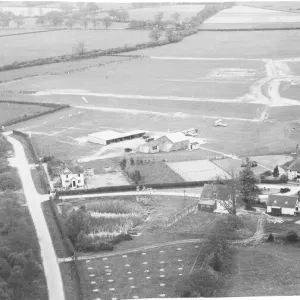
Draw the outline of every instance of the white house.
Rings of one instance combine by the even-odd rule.
[[[156,139],[160,144],[160,151],[165,152],[175,151],[180,150],[186,150],[188,147],[189,143],[189,139],[183,134],[179,132],[175,132],[177,133],[169,133],[162,136]]]
[[[66,167],[60,174],[62,186],[64,188],[79,188],[84,186],[84,174],[83,170],[79,167]]]
[[[161,142],[159,141],[152,141],[139,145],[138,150],[139,152],[148,153],[156,153],[160,151],[160,146]]]
[[[298,196],[290,196],[277,194],[269,195],[267,202],[267,213],[269,213],[276,216],[285,215],[295,215],[299,210],[300,204],[298,200]]]
[[[290,180],[297,179],[295,180],[300,180],[300,158],[297,158],[288,168],[288,179]]]

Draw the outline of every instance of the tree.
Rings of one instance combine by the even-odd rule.
[[[279,176],[279,171],[278,166],[277,164],[273,171],[273,174],[274,178],[280,177]]]
[[[108,11],[108,15],[111,19],[118,20],[119,20],[119,12],[117,10],[113,9]]]
[[[107,31],[108,29],[112,24],[113,22],[111,18],[109,17],[105,17],[102,21],[103,26],[106,28]]]
[[[175,22],[179,22],[180,18],[180,14],[177,12],[173,14],[172,13],[171,17]]]
[[[72,29],[75,24],[76,24],[76,20],[75,19],[71,17],[72,18],[70,18],[65,21],[65,25]]]
[[[176,37],[175,28],[173,27],[168,27],[165,31],[165,35],[168,41],[171,42],[175,41]]]
[[[80,55],[83,55],[86,51],[85,43],[83,42],[78,42],[73,48],[73,53]]]
[[[125,169],[127,164],[127,160],[125,158],[119,163],[122,170],[124,170]]]
[[[90,21],[91,20],[87,17],[83,17],[80,22],[82,26],[86,29]]]
[[[9,27],[10,22],[14,19],[14,15],[13,13],[9,11],[3,12],[0,11],[0,22],[2,27]]]
[[[47,19],[45,16],[39,16],[36,21],[36,24],[39,25],[44,25],[46,23]]]
[[[12,21],[17,24],[18,28],[20,28],[20,26],[24,25],[25,21],[24,23],[24,19],[23,16],[19,15],[20,16],[16,16],[14,20]]]
[[[286,183],[288,182],[288,176],[286,174],[282,174],[279,179],[281,181],[279,182]]]
[[[251,210],[253,205],[257,199],[258,195],[260,194],[260,190],[258,186],[256,185],[259,183],[259,179],[255,176],[251,168],[250,163],[248,163],[246,167],[240,172],[239,179],[240,188],[239,195],[239,199],[245,203],[245,209],[250,210]]]
[[[64,16],[62,12],[56,11],[50,11],[49,13],[45,14],[45,17],[46,19],[49,23],[50,24],[54,26],[57,26],[62,24],[64,20]]]
[[[159,13],[155,14],[154,19],[155,22],[157,23],[161,23],[164,16],[164,13],[162,12],[157,12]]]
[[[131,156],[130,161],[132,167],[134,164],[135,163],[133,158]]]
[[[158,41],[161,37],[162,33],[160,29],[158,27],[154,27],[149,33],[149,38],[155,42],[159,42]]]
[[[240,182],[239,177],[236,172],[232,169],[230,173],[230,174],[229,178],[225,178],[225,179],[218,177],[214,185],[215,192],[218,192],[219,187],[220,188],[224,188],[228,190],[229,194],[229,199],[225,199],[221,200],[220,201],[221,206],[230,214],[234,216],[234,219],[233,217],[235,227],[237,227],[236,217],[237,211],[237,206],[240,187]]]
[[[118,15],[119,21],[124,22],[128,21],[129,19],[129,15],[128,11],[127,11],[123,9],[120,11],[119,11]]]

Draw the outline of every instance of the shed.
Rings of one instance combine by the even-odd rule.
[[[170,133],[162,136],[155,140],[161,142],[160,149],[161,151],[166,152],[181,150],[186,150],[188,147],[189,143],[189,139],[183,134],[179,132],[177,133]]]
[[[213,212],[217,207],[217,205],[216,200],[212,200],[200,199],[198,203],[198,210],[200,210],[204,211]]]
[[[282,215],[295,215],[295,213],[297,213],[299,209],[299,205],[298,196],[291,196],[276,194],[272,194],[274,195],[269,195],[267,202],[267,213],[277,216]]]

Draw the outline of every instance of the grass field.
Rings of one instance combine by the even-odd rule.
[[[127,31],[104,30],[98,31],[76,30],[63,30],[61,31],[57,31],[35,34],[21,35],[16,38],[13,36],[1,37],[1,43],[3,46],[0,51],[0,65],[10,64],[16,61],[24,61],[67,54],[72,54],[73,46],[77,45],[80,41],[84,43],[87,51],[98,49],[104,49],[122,47],[126,44],[129,45],[134,45],[149,41],[148,31]]]
[[[300,22],[300,15],[298,14],[287,12],[279,11],[257,8],[237,5],[222,11],[205,21],[205,23],[270,23],[268,22],[275,23],[283,23]]]
[[[298,52],[296,51],[300,38],[297,30],[289,30],[287,31],[260,31],[242,32],[199,32],[198,34],[185,38],[182,42],[178,43],[141,51],[145,56],[178,57],[193,57],[240,58],[277,58],[298,57]]]
[[[259,1],[261,2],[242,2],[241,5],[243,5],[253,7],[268,9],[272,9],[280,11],[297,12],[299,12],[300,8],[299,2],[289,1],[268,2],[264,1]],[[237,2],[237,4],[241,4],[239,3]]]
[[[1,123],[3,123],[10,120],[17,119],[21,117],[34,115],[45,111],[49,110],[49,108],[37,105],[19,104],[5,103],[1,103],[0,101],[0,117]]]
[[[124,61],[119,64],[110,64],[100,68],[93,68],[83,72],[54,76],[45,76],[37,78],[29,78],[25,80],[5,84],[5,90],[31,90],[44,92],[86,94],[90,93],[103,94],[115,94],[127,96],[129,98],[135,98],[130,95],[144,95],[150,97],[178,97],[201,98],[201,99],[220,98],[230,99],[240,97],[249,92],[250,86],[257,80],[265,76],[264,66],[261,62],[240,60],[234,61],[186,61],[160,60],[145,58]],[[82,76],[86,77],[83,83]]]

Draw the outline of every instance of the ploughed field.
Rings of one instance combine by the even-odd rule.
[[[123,31],[109,30],[95,30],[91,31],[83,30],[61,30],[35,34],[31,34],[1,37],[0,62],[0,66],[10,64],[16,61],[25,61],[62,55],[73,53],[73,47],[77,45],[78,43],[83,42],[87,51],[99,49],[105,49],[122,47],[126,44],[129,46],[149,41],[148,32],[147,30],[139,31],[121,30]]]

